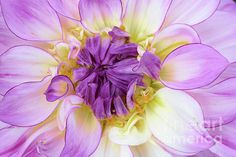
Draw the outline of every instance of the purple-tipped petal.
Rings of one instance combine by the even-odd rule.
[[[117,115],[119,116],[123,116],[127,114],[128,114],[128,110],[125,105],[123,101],[119,95],[118,97],[114,98],[113,102],[114,100],[114,105],[116,112]]]
[[[232,120],[236,118],[236,78],[232,78],[227,80],[226,80],[211,87],[207,88],[198,89],[190,91],[189,90],[189,94],[197,100],[201,106],[205,117],[206,121],[211,121],[215,123],[211,125],[219,125],[219,123],[227,123]],[[211,127],[213,126],[209,126],[207,127]]]
[[[0,120],[9,124],[19,126],[31,126],[39,123],[45,120],[53,112],[56,107],[57,102],[52,103],[47,101],[45,96],[44,93],[46,90],[50,82],[50,77],[46,77],[45,79],[40,82],[30,82],[21,84],[13,88],[7,92],[3,99],[0,103]]]
[[[171,0],[128,0],[126,6],[125,14],[124,15],[123,20],[123,24],[125,27],[126,31],[130,34],[131,38],[132,39],[136,41],[140,41],[144,39],[149,35],[151,35],[157,31],[161,26],[165,17],[165,15],[168,9],[171,2]]]
[[[83,108],[79,108],[81,109],[74,110],[69,116],[67,120],[66,141],[65,147],[64,148],[61,154],[61,157],[70,157],[75,156],[82,157],[86,157],[93,153],[98,145],[101,137],[101,127],[99,122],[90,110]]]
[[[183,24],[175,24],[171,25],[157,33],[156,34],[152,42],[152,48],[156,49],[155,50],[155,54],[159,56],[161,60],[164,60],[168,54],[170,54],[172,51],[181,46],[192,43],[200,43],[200,40],[198,35],[196,31],[191,27],[187,25]]]
[[[55,76],[51,81],[50,86],[49,84],[48,88],[45,93],[47,101],[52,102],[62,98],[63,97],[69,94],[71,94],[72,91],[74,91],[73,83],[71,81],[67,76],[61,75],[57,75],[59,76]]]
[[[236,21],[236,14],[234,14],[226,12],[217,11],[214,15],[207,20],[195,26],[194,27],[198,33],[201,39],[202,43],[206,44],[211,46],[217,50],[225,57],[231,62],[235,62],[236,60],[235,50],[236,48],[236,23],[231,21]]]
[[[162,67],[160,73],[160,78],[163,83],[167,86],[171,88],[180,89],[192,89],[197,88],[208,85],[216,79],[221,74],[228,64],[228,61],[214,49],[208,46],[200,44],[188,44],[190,45],[183,46],[175,50],[169,55],[167,57],[162,64]]]
[[[82,24],[91,31],[95,33],[99,33],[99,32],[107,29],[111,29],[115,26],[119,26],[120,24],[120,20],[122,12],[121,0],[114,0],[110,1],[106,0],[95,0],[91,1],[85,0],[80,0],[79,4],[79,8]]]
[[[158,79],[161,66],[161,62],[159,58],[155,55],[149,52],[145,52],[142,57],[140,61],[140,65],[139,70],[140,71],[155,79]]]
[[[167,13],[164,25],[165,26],[175,23],[181,23],[185,24],[192,25],[199,23],[205,20],[211,16],[216,10],[220,2],[220,0],[206,0],[208,1],[202,0],[187,0],[189,1],[183,0],[173,0],[172,4]]]
[[[134,107],[134,100],[133,96],[135,91],[137,81],[133,81],[135,82],[130,83],[129,88],[127,92],[126,99],[127,106],[129,109],[133,109]]]
[[[4,94],[11,88],[21,83],[25,82],[34,81],[38,81],[42,80],[45,76],[50,75],[52,72],[50,68],[56,67],[58,64],[56,60],[49,54],[41,49],[29,46],[18,46],[10,49],[6,52],[0,56],[0,77],[1,75],[0,82],[0,94]]]
[[[68,0],[48,0],[49,3],[53,8],[54,9],[59,13],[60,13],[60,14],[65,16],[76,20],[80,20],[79,12],[78,7],[79,1],[81,0],[70,0],[68,3]]]
[[[43,41],[57,40],[61,39],[62,32],[60,24],[59,19],[56,13],[50,6],[47,0],[35,0],[31,1],[27,0],[1,0],[1,3],[3,15],[6,22],[11,31],[15,33],[18,36],[24,39],[37,41],[45,40]]]

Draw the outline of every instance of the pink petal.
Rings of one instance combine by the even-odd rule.
[[[50,68],[55,67],[56,67],[58,63],[56,61],[51,55],[41,49],[29,46],[18,46],[10,49],[6,52],[0,56],[0,94],[5,94],[6,91],[15,86],[21,83],[31,81],[40,81],[46,76],[51,74]]]
[[[175,50],[169,55],[167,57],[163,62],[160,74],[160,78],[163,83],[167,86],[171,88],[180,89],[190,89],[197,88],[208,85],[216,79],[223,71],[228,64],[227,60],[216,51],[212,48],[208,46],[200,44],[190,44],[181,47]]]
[[[66,144],[61,155],[61,156],[66,157],[78,156],[84,157],[88,156],[94,152],[98,145],[100,140],[101,134],[102,129],[99,122],[96,118],[91,111],[86,108],[79,108],[81,109],[77,109],[70,114],[67,120],[66,140]]]
[[[28,129],[29,128],[24,128],[16,127],[10,126],[12,127],[3,128],[5,129],[0,129],[0,141],[1,139],[0,146],[0,156],[5,155],[11,151],[11,149],[17,146],[17,143],[20,143],[20,140],[24,134],[25,134]]]
[[[60,23],[58,17],[56,13],[49,5],[47,1],[48,0],[35,0],[31,1],[27,0],[1,0],[2,10],[4,18],[7,24],[11,31],[15,33],[18,36],[24,39],[31,40],[57,40],[61,39],[61,28]]]
[[[194,25],[203,21],[210,17],[215,11],[217,8],[219,4],[220,0],[197,0],[187,0],[189,1],[183,0],[173,0],[173,1],[169,10],[166,17],[164,26],[166,26],[175,23],[182,23],[190,25]]]
[[[232,120],[236,118],[236,78],[231,78],[213,86],[214,87],[199,89],[189,91],[189,94],[195,98],[200,104],[202,108],[206,121],[211,121],[215,123],[211,125],[219,125],[219,123],[227,123]],[[211,126],[206,126],[209,127],[213,127]],[[208,125],[210,124],[205,124]]]
[[[122,12],[121,0],[111,0],[113,1],[105,0],[95,0],[91,1],[85,0],[80,0],[79,4],[79,8],[82,24],[91,31],[95,33],[100,33],[98,32],[108,29],[112,30],[111,29],[115,26],[119,26],[120,24],[120,20]]]
[[[231,13],[235,13],[236,12],[236,8],[235,1],[231,0],[221,0],[221,2],[218,8],[218,10],[223,11],[225,11]]]
[[[235,149],[230,148],[223,144],[219,143],[215,145],[210,149],[210,150],[214,153],[218,155],[220,157],[235,157],[236,151]]]
[[[231,21],[236,21],[236,15],[227,12],[223,12],[217,11],[212,17],[202,23],[199,24],[194,27],[198,33],[201,39],[202,43],[206,44],[211,46],[217,50],[231,62],[235,62],[236,60],[235,50],[236,48],[236,23]]]
[[[124,15],[123,20],[123,24],[125,27],[126,31],[130,34],[132,39],[138,41],[145,39],[148,35],[151,35],[157,31],[161,26],[165,17],[167,11],[170,5],[171,1],[172,0],[128,0],[126,4],[125,14]]]
[[[171,25],[157,33],[156,34],[152,42],[152,48],[154,48],[156,53],[162,60],[170,53],[177,48],[184,45],[192,43],[200,43],[200,40],[198,35],[195,30],[191,27],[187,25],[181,24],[175,24]]]
[[[60,14],[73,19],[78,20],[80,19],[79,13],[78,6],[80,0],[70,0],[68,3],[68,0],[48,0],[49,3],[52,7],[54,9],[59,13],[60,13]]]
[[[0,103],[0,120],[4,122],[8,123],[12,125],[23,126],[29,126],[37,124],[41,122],[47,118],[53,112],[56,107],[57,102],[51,103],[46,101],[46,97],[44,94],[50,82],[50,77],[46,77],[43,81],[39,82],[30,82],[21,84],[13,88],[7,92],[3,99]]]

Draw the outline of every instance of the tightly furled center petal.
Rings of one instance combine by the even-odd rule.
[[[127,100],[126,96],[129,89],[134,82],[137,82],[138,85],[142,85],[142,79],[144,71],[151,76],[157,75],[157,72],[160,66],[157,61],[154,63],[156,68],[155,74],[151,74],[155,72],[149,72],[152,70],[148,68],[149,64],[147,59],[145,60],[148,56],[148,59],[152,58],[159,61],[159,58],[146,52],[146,54],[150,55],[144,55],[144,59],[142,58],[140,62],[137,59],[138,55],[137,48],[137,44],[129,43],[129,35],[118,28],[114,26],[114,28],[109,34],[112,38],[99,36],[92,37],[87,39],[85,46],[78,54],[78,64],[81,66],[74,71],[74,76],[76,81],[80,81],[75,91],[84,98],[87,104],[91,106],[96,116],[99,118],[111,117],[113,113],[119,116],[128,114]]]

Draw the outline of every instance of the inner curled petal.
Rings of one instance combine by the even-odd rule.
[[[78,62],[79,68],[74,69],[74,78],[78,83],[76,90],[77,94],[84,98],[86,103],[91,106],[96,116],[101,119],[110,117],[113,115],[123,116],[129,113],[129,109],[133,108],[126,105],[130,103],[131,98],[127,99],[127,94],[130,88],[133,88],[132,84],[136,83],[136,84],[141,86],[143,85],[142,81],[144,74],[151,75],[149,76],[155,78],[159,71],[159,64],[160,66],[159,58],[155,57],[155,55],[148,55],[152,60],[159,61],[153,64],[151,62],[150,66],[154,65],[156,73],[157,74],[153,76],[151,72],[145,72],[150,69],[139,68],[141,67],[145,67],[147,63],[142,60],[142,62],[137,60],[138,54],[137,49],[137,45],[134,43],[130,43],[128,34],[116,27],[108,34],[111,35],[106,37],[102,36],[98,36],[92,37],[87,39],[85,46],[79,51],[77,64]]]

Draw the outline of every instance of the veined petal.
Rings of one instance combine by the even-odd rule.
[[[90,110],[86,108],[81,108],[74,110],[69,116],[67,120],[66,141],[65,147],[64,148],[61,154],[61,157],[81,156],[82,157],[88,156],[94,152],[98,145],[101,137],[101,132],[102,130],[99,122]]]
[[[91,31],[95,33],[98,33],[105,30],[110,29],[110,30],[115,26],[119,26],[120,24],[120,20],[122,12],[121,0],[111,0],[113,1],[105,0],[95,0],[91,1],[85,0],[80,0],[79,4],[79,8],[82,24]]]
[[[103,134],[99,144],[96,150],[91,156],[92,157],[124,157],[133,157],[133,155],[128,145],[121,145],[114,143],[109,139],[108,134],[109,130],[107,127],[103,132]]]
[[[44,40],[44,41],[57,40],[61,39],[61,35],[62,35],[60,23],[58,17],[56,13],[49,5],[47,0],[35,0],[31,1],[25,0],[1,0],[1,3],[3,15],[6,22],[11,31],[15,33],[18,36],[24,39],[37,41]]]
[[[202,108],[206,121],[214,123],[211,125],[218,125],[222,123],[227,123],[231,121],[236,118],[236,82],[236,78],[232,78],[221,82],[211,87],[193,90],[188,92],[190,95],[198,101]],[[208,127],[215,127],[213,126],[205,126]]]
[[[57,102],[52,103],[47,101],[45,96],[44,93],[46,90],[50,82],[50,77],[46,77],[45,79],[40,82],[30,82],[24,83],[14,87],[5,94],[3,99],[0,103],[0,120],[9,124],[19,126],[31,126],[39,123],[48,118],[51,113],[53,112],[56,107]]]
[[[66,16],[67,17],[72,18],[76,20],[80,20],[79,12],[78,7],[79,1],[81,0],[70,0],[69,2],[66,0],[48,0],[49,3],[53,8],[54,9],[59,13],[62,15]]]
[[[236,153],[236,150],[228,147],[226,145],[219,143],[217,143],[217,144],[210,148],[211,152],[212,152],[220,156],[221,157],[234,157]]]
[[[131,149],[135,157],[142,157],[146,156],[149,157],[153,156],[158,157],[172,157],[172,155],[165,150],[159,145],[155,142],[153,141],[155,140],[150,139],[150,140],[143,144],[136,146],[131,147]]]
[[[181,46],[192,43],[200,43],[200,40],[198,35],[195,30],[191,27],[187,25],[181,24],[175,24],[168,26],[168,27],[156,34],[156,35],[152,43],[152,48],[156,49],[155,50],[156,55],[158,55],[162,60],[166,58],[166,56],[172,52],[172,51]]]
[[[221,74],[228,64],[228,61],[214,49],[208,46],[200,44],[189,44],[176,49],[172,53],[167,56],[162,65],[160,73],[160,79],[166,86],[177,89],[192,89],[197,88],[208,85],[212,82]]]
[[[156,32],[161,26],[165,17],[167,11],[170,5],[171,1],[172,0],[128,0],[126,4],[126,8],[125,13],[123,19],[123,25],[124,25],[127,32],[131,35],[131,39],[138,41],[142,40]]]
[[[167,147],[173,148],[177,152],[182,155],[192,155],[197,153],[210,147],[213,143],[211,138],[207,138],[208,134],[206,130],[204,129],[203,124],[203,117],[201,109],[197,102],[190,96],[182,91],[174,90],[166,88],[162,88],[157,92],[152,101],[147,104],[146,112],[146,116],[148,124],[154,136],[162,143]]]
[[[183,0],[174,0],[171,5],[170,9],[168,11],[165,21],[164,26],[167,26],[174,23],[181,23],[190,25],[194,25],[203,21],[210,17],[216,10],[220,2],[220,0],[206,0],[208,1],[202,0],[187,0],[189,1]]]
[[[0,56],[0,94],[4,94],[11,88],[19,84],[24,82],[35,81],[40,81],[46,76],[51,74],[51,68],[55,67],[59,64],[57,62],[51,55],[44,51],[38,48],[29,46],[18,46],[10,49],[6,52]]]
[[[206,44],[211,46],[217,50],[225,57],[231,62],[235,62],[236,60],[235,50],[236,48],[236,23],[231,21],[236,21],[236,15],[228,12],[217,11],[214,15],[207,20],[195,26],[194,27],[198,33],[201,39],[202,43]]]
[[[124,127],[120,128],[121,127],[114,127],[109,130],[109,139],[113,142],[117,144],[124,145],[139,145],[146,142],[151,136],[151,133],[148,127],[144,118],[134,114],[129,119],[127,123]]]

